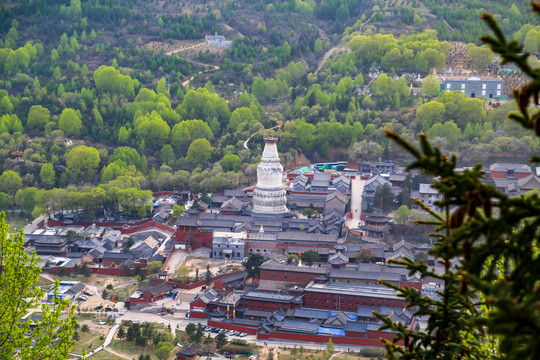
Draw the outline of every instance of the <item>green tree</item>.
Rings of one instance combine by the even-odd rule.
[[[386,182],[384,185],[380,186],[375,190],[374,199],[374,208],[381,208],[385,213],[389,212],[393,204],[394,196],[391,189],[390,185]]]
[[[8,96],[4,96],[0,102],[0,115],[5,114],[10,114],[13,110],[13,106]]]
[[[228,152],[221,160],[220,162],[223,167],[224,171],[236,171],[240,170],[242,161],[241,160],[239,156],[231,153],[232,152]]]
[[[171,343],[167,342],[159,342],[157,346],[155,352],[157,357],[161,360],[165,360],[169,358],[172,350],[173,346]]]
[[[69,178],[73,179],[76,181],[87,180],[91,180],[96,173],[98,167],[100,162],[100,156],[98,150],[92,147],[82,145],[74,147],[70,150],[66,157],[66,163],[67,167],[66,172]]]
[[[15,201],[18,206],[23,209],[27,212],[30,213],[34,208],[37,204],[36,200],[36,196],[38,192],[38,189],[34,187],[27,187],[29,188],[19,189],[15,196]]]
[[[219,349],[226,345],[227,343],[227,337],[224,331],[220,331],[216,337],[215,339],[216,341],[216,347]]]
[[[207,264],[206,271],[206,285],[209,286],[211,284],[212,280],[212,274],[210,270],[210,266],[208,265]]]
[[[430,75],[428,75],[424,80],[422,87],[422,95],[428,97],[435,97],[440,91],[440,85],[438,80],[436,76]]]
[[[185,331],[188,336],[190,337],[194,335],[196,330],[196,326],[195,324],[190,322],[188,325],[186,325]]]
[[[363,140],[359,142],[355,142],[349,151],[349,157],[352,161],[356,161],[360,159],[369,161],[378,160],[382,155],[384,150],[380,145],[373,141]]]
[[[66,136],[78,136],[82,126],[82,122],[78,116],[75,110],[67,108],[62,111],[62,112],[59,118],[59,122],[58,123],[59,129],[63,131]]]
[[[173,208],[172,217],[176,219],[177,218],[181,216],[185,211],[184,207],[179,205],[175,204]]]
[[[189,276],[190,270],[188,266],[184,265],[183,265],[179,267],[176,272],[176,277],[180,282],[184,283],[188,283],[189,281]]]
[[[153,276],[155,274],[160,271],[163,265],[162,262],[158,261],[153,261],[147,264],[147,271],[149,276]]]
[[[410,222],[410,212],[409,208],[405,205],[401,205],[394,213],[394,223],[402,225],[408,225]]]
[[[214,149],[210,143],[207,139],[197,139],[192,142],[188,148],[187,155],[186,159],[191,163],[198,164],[207,162],[210,158]]]
[[[161,157],[162,163],[167,164],[171,164],[175,159],[175,155],[171,145],[169,144],[167,144],[163,146],[161,150]]]
[[[0,192],[1,192],[13,195],[22,187],[22,180],[17,172],[10,170],[8,170],[3,172],[0,176]]]
[[[124,337],[125,339],[126,333],[123,326],[120,326],[116,335],[117,335],[118,339],[122,340]]]
[[[136,135],[138,140],[145,143],[146,147],[157,149],[162,148],[169,138],[170,130],[169,126],[156,111],[152,111],[152,113],[138,118],[134,121]]]
[[[28,115],[28,120],[26,126],[28,130],[38,129],[43,130],[45,126],[50,120],[50,111],[40,105],[35,105],[30,108]]]
[[[249,257],[243,264],[247,272],[248,276],[258,278],[260,275],[260,265],[266,261],[266,259],[263,255],[259,254],[253,254],[249,256]]]
[[[313,250],[307,250],[309,251],[305,251],[301,256],[302,261],[305,265],[310,266],[312,266],[314,263],[319,261],[320,259],[320,254],[317,252]]]
[[[44,295],[39,286],[35,286],[38,281],[41,271],[38,258],[24,251],[24,242],[22,229],[18,234],[10,234],[8,226],[5,222],[5,215],[2,211],[0,215],[0,247],[1,251],[0,262],[0,309],[0,359],[12,359],[15,353],[17,359],[31,359],[42,358],[67,359],[75,343],[73,338],[76,322],[74,318],[75,306],[68,309],[69,301],[61,300],[59,296],[54,296],[51,304],[46,304],[41,301]],[[31,321],[20,322],[20,319],[27,315],[30,309],[39,309],[42,314],[41,320],[34,321],[34,328],[30,329]],[[55,293],[58,294],[58,281],[55,285]]]
[[[46,189],[51,189],[56,181],[56,174],[54,171],[53,165],[49,163],[45,164],[43,164],[40,171],[39,172],[39,177],[41,181],[41,185]]]

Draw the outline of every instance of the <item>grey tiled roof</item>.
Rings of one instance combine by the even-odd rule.
[[[317,323],[313,323],[304,321],[285,319],[282,324],[281,326],[281,330],[282,330],[305,333],[317,333],[318,327],[319,327]]]

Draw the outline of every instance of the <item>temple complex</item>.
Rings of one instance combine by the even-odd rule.
[[[260,163],[257,168],[257,184],[253,193],[252,204],[252,212],[256,214],[269,214],[276,215],[289,213],[286,204],[286,192],[282,185],[283,175],[283,168],[280,162],[277,149],[277,138],[265,138],[265,146]]]

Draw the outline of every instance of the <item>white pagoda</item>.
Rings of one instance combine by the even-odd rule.
[[[260,163],[257,168],[257,184],[253,193],[252,204],[252,212],[256,214],[263,214],[282,215],[288,213],[286,205],[286,192],[283,187],[282,181],[283,177],[283,168],[280,162],[277,149],[277,138],[265,138],[265,146]]]

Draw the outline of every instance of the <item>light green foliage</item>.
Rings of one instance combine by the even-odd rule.
[[[17,115],[13,114],[14,115],[3,115],[0,119],[0,134],[3,133],[11,133],[9,134],[19,133],[23,131],[23,127],[22,124]]]
[[[394,213],[394,223],[402,225],[408,225],[410,222],[410,209],[405,205],[401,205]]]
[[[173,127],[171,134],[171,144],[178,153],[185,154],[189,145],[195,140],[204,138],[210,141],[214,139],[213,133],[208,124],[201,120],[188,120],[180,122]]]
[[[308,152],[312,150],[314,142],[313,134],[315,130],[315,126],[311,124],[305,122],[301,122],[297,126],[295,134],[296,136],[296,145],[305,152]]]
[[[431,101],[420,106],[416,111],[416,116],[412,126],[419,130],[426,131],[435,123],[440,123],[443,119],[445,112],[445,105],[438,101]]]
[[[478,47],[473,44],[467,44],[467,59],[471,64],[471,66],[475,69],[481,70],[484,69],[494,61],[494,55],[491,51],[486,45]]]
[[[207,139],[195,139],[190,145],[188,149],[186,158],[189,162],[194,163],[198,163],[198,164],[207,162],[210,158],[214,149],[210,143]]]
[[[94,72],[93,76],[97,90],[103,92],[107,92],[112,94],[116,94],[121,96],[130,97],[134,95],[134,82],[129,76],[120,74],[120,71],[112,67],[102,65]]]
[[[535,29],[530,29],[532,30],[528,31],[526,35],[523,43],[526,51],[537,52],[540,44],[540,33]]]
[[[121,144],[126,144],[129,140],[130,135],[128,130],[123,126],[119,129],[118,136],[118,142]]]
[[[59,118],[58,126],[60,130],[62,130],[66,136],[78,136],[79,133],[82,126],[82,122],[78,116],[75,110],[69,108],[65,108],[62,112]]]
[[[185,94],[182,105],[177,108],[178,111],[183,119],[199,119],[203,120],[210,125],[211,120],[215,117],[219,123],[218,127],[211,127],[213,133],[217,135],[221,128],[225,128],[228,124],[231,113],[227,102],[206,88],[199,88],[196,90],[191,89]]]
[[[177,218],[181,216],[185,211],[184,207],[179,205],[175,204],[173,208],[172,215],[173,218]]]
[[[40,105],[33,105],[30,109],[26,126],[28,130],[37,129],[43,130],[45,126],[50,119],[50,111],[46,108],[45,108]]]
[[[179,267],[176,272],[176,277],[180,282],[185,283],[189,282],[189,277],[190,269],[188,266],[184,265],[183,265]]]
[[[407,35],[401,35],[397,41],[393,35],[384,35],[380,34],[372,35],[356,35],[347,44],[351,49],[353,53],[353,60],[360,65],[366,66],[370,66],[374,63],[380,63],[384,71],[390,71],[392,67],[396,70],[425,72],[434,67],[439,68],[444,67],[446,60],[446,53],[451,47],[449,43],[437,41],[437,32],[433,30],[429,30],[419,34]]]
[[[235,110],[232,114],[230,118],[230,122],[228,128],[234,132],[243,130],[247,126],[248,126],[255,120],[250,109],[245,107],[242,107]]]
[[[323,44],[321,40],[321,39],[317,38],[314,44],[314,49],[313,49],[316,54],[321,54],[323,51]]]
[[[70,150],[66,157],[66,163],[67,167],[66,172],[69,178],[75,180],[76,182],[87,181],[91,181],[97,170],[100,162],[100,156],[98,151],[95,148],[82,145],[74,147]]]
[[[0,192],[1,192],[13,195],[22,187],[22,181],[18,173],[11,170],[8,170],[3,172],[0,176]]]
[[[164,264],[160,261],[152,261],[147,264],[147,269],[149,276],[151,276],[160,271],[163,265]]]
[[[11,27],[7,34],[5,38],[4,43],[7,48],[14,49],[17,45],[17,43],[19,39],[19,35],[17,30],[15,27]]]
[[[367,140],[362,140],[362,141],[354,143],[352,147],[349,151],[349,159],[352,161],[356,161],[360,159],[370,161],[375,161],[379,159],[382,155],[384,150],[380,145],[375,142]]]
[[[137,151],[137,150],[130,147],[124,147],[120,147],[116,148],[114,152],[110,157],[108,163],[110,164],[114,162],[121,162],[127,166],[134,165],[140,172],[145,172],[147,168],[147,162],[144,156],[141,157]]]
[[[158,94],[162,94],[166,96],[169,96],[169,93],[166,87],[166,83],[165,78],[161,78],[158,82],[156,86],[156,93]]]
[[[241,160],[239,156],[231,153],[232,152],[228,152],[220,161],[222,166],[225,171],[237,171],[240,169],[242,161]]]
[[[148,190],[142,190],[134,188],[128,188],[124,189],[120,189],[114,192],[113,199],[117,200],[121,210],[129,214],[137,215],[141,217],[145,217],[147,213],[152,207],[152,191]]]
[[[8,96],[5,96],[1,99],[0,104],[0,114],[10,114],[13,110],[13,106]]]
[[[6,62],[4,66],[4,71],[13,74],[19,71],[25,71],[28,67],[30,63],[30,56],[26,48],[22,47],[10,52],[7,57]]]
[[[450,149],[458,142],[461,137],[461,131],[457,125],[452,121],[447,121],[443,124],[441,123],[435,123],[427,132],[428,138],[434,139],[438,137],[446,139],[446,144]]]
[[[81,0],[71,0],[70,5],[68,6],[62,5],[60,8],[60,14],[63,16],[72,20],[78,20],[82,14],[81,4]]]
[[[437,95],[441,90],[439,82],[436,76],[430,75],[428,75],[424,80],[422,87],[422,95],[428,97],[433,97]]]
[[[29,188],[19,189],[15,196],[15,202],[19,207],[23,209],[29,213],[33,210],[36,204],[36,196],[38,192],[38,189],[34,187],[27,187]]]
[[[136,169],[135,165],[127,165],[119,160],[114,162],[110,163],[102,169],[101,174],[101,182],[105,184],[117,179],[121,177],[138,178],[142,178],[142,174]]]
[[[53,304],[45,304],[41,302],[44,294],[39,287],[33,287],[38,282],[41,271],[39,264],[39,259],[34,255],[27,254],[24,250],[24,244],[23,233],[10,234],[8,226],[5,222],[5,215],[2,211],[0,218],[0,267],[2,271],[0,275],[0,328],[0,359],[12,359],[15,353],[17,359],[29,359],[42,358],[67,359],[68,355],[75,343],[72,337],[76,322],[74,318],[75,306],[67,310],[69,301],[53,297]],[[43,319],[34,323],[35,327],[30,330],[30,321],[20,322],[21,318],[27,315],[30,309],[40,309]],[[54,283],[57,290],[58,283]]]
[[[168,139],[170,131],[170,127],[155,110],[151,113],[141,117],[134,121],[134,125],[137,138],[141,143],[143,140],[147,148],[156,149],[160,149]]]
[[[42,165],[40,172],[40,177],[41,183],[44,188],[49,189],[53,187],[55,183],[55,172],[52,164],[48,163]]]

